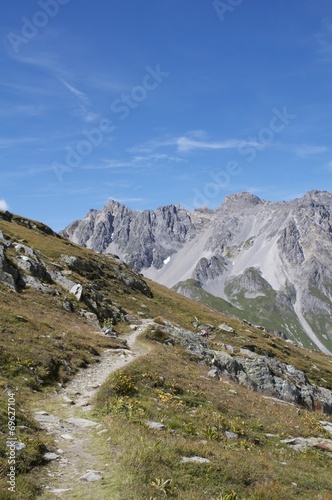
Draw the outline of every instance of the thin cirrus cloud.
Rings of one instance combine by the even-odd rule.
[[[301,145],[295,147],[295,154],[300,157],[303,158],[309,157],[313,155],[326,153],[329,149],[325,146],[307,145]]]
[[[242,140],[233,139],[222,141],[212,142],[208,141],[204,141],[192,139],[185,136],[183,136],[176,139],[176,144],[179,151],[189,151],[197,149],[210,150],[232,149],[236,149],[241,146],[248,145],[257,146],[257,143],[253,142],[249,143]]]
[[[240,147],[249,146],[257,147],[261,145],[255,141],[247,141],[236,139],[229,139],[221,141],[213,141],[201,138],[204,133],[196,133],[194,134],[179,136],[163,139],[155,139],[150,141],[145,144],[136,147],[130,150],[132,151],[141,152],[150,152],[156,149],[163,147],[175,146],[179,153],[189,152],[195,150],[215,150],[236,149]]]
[[[72,85],[66,82],[65,80],[61,79],[60,78],[61,83],[73,94],[82,102],[85,104],[90,104],[89,99],[84,92],[81,91]]]
[[[90,164],[83,166],[83,170],[100,170],[121,168],[140,167],[147,167],[158,162],[179,162],[186,161],[181,158],[163,153],[154,153],[156,154],[142,155],[137,155],[132,157],[128,160],[116,160],[112,159],[104,160],[99,165]]]

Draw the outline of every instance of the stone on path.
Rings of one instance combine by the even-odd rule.
[[[55,494],[55,495],[65,493],[63,492],[73,491],[70,489],[52,489],[54,490],[49,490],[51,494],[52,493]]]
[[[73,440],[74,438],[69,434],[62,434],[61,437],[62,438],[66,440]]]
[[[104,478],[103,477],[99,472],[91,471],[90,471],[88,472],[79,479],[82,481],[91,482],[98,481]]]
[[[96,422],[82,418],[68,418],[64,420],[66,421],[65,422],[72,424],[78,427],[84,428],[95,427],[97,424],[97,422]]]
[[[202,457],[197,456],[194,456],[190,457],[182,457],[181,462],[186,463],[199,463],[201,464],[210,463],[210,460]]]
[[[49,452],[48,452],[43,455],[43,459],[47,461],[51,461],[55,460],[59,458],[59,455],[55,453]]]
[[[60,419],[59,417],[51,415],[46,412],[42,411],[43,412],[39,412],[35,413],[35,419],[40,423],[47,423],[54,424],[59,423]]]

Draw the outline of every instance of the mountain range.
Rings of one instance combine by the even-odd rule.
[[[170,205],[151,210],[135,211],[112,199],[101,210],[90,210],[82,220],[76,220],[60,233],[72,241],[100,253],[116,255],[143,275],[179,292],[184,295],[209,305],[218,310],[276,332],[303,346],[330,354],[332,349],[332,192],[310,191],[302,197],[286,202],[273,202],[265,201],[250,193],[241,193],[227,196],[221,205],[214,211],[204,207],[191,211],[179,205]]]

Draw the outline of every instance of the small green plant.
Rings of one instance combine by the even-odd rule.
[[[232,492],[225,495],[221,495],[217,498],[214,500],[236,500],[237,498],[237,494],[234,492]]]
[[[162,493],[167,497],[167,496],[169,492],[172,479],[166,479],[166,480],[159,478],[155,478],[155,480],[150,483],[151,485],[152,486]]]
[[[113,376],[113,384],[112,384],[114,392],[119,396],[130,396],[135,394],[139,391],[136,386],[136,380],[134,376],[130,373],[120,371],[116,371]]]
[[[204,432],[204,436],[209,440],[216,440],[216,441],[220,440],[220,432],[219,434],[215,426],[208,425]]]
[[[161,329],[159,328],[155,328],[157,329],[151,329],[146,333],[146,337],[150,340],[157,341],[155,342],[163,343],[169,338],[169,334]]]
[[[114,320],[110,318],[108,318],[103,321],[103,327],[108,328],[112,327],[114,324]]]
[[[141,418],[145,415],[145,410],[140,406],[138,401],[130,399],[126,396],[122,397],[118,397],[107,403],[106,408],[107,414],[120,415],[120,414],[125,415],[128,420],[136,419]]]

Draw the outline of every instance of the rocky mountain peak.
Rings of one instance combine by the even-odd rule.
[[[317,346],[325,352],[332,352],[332,271],[332,194],[325,191],[312,190],[301,198],[286,202],[267,202],[248,192],[229,195],[215,212],[205,207],[190,212],[180,205],[169,205],[152,210],[134,211],[111,199],[101,211],[92,211],[81,221],[76,221],[63,231],[63,235],[77,243],[102,253],[116,254],[127,263],[150,278],[170,287],[174,287],[180,282],[195,281],[202,294],[209,292],[213,296],[227,301],[240,311],[247,311],[251,319],[260,324],[263,315],[266,326],[276,331],[282,331],[293,340],[308,347]],[[248,270],[255,270],[248,281]]]
[[[240,192],[242,193],[233,194],[226,196],[221,206],[227,206],[231,205],[232,206],[237,205],[241,207],[243,207],[248,206],[246,207],[255,206],[264,203],[259,197],[248,192]]]

